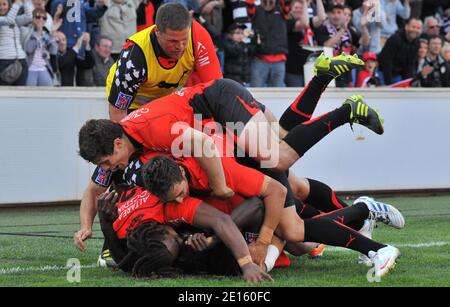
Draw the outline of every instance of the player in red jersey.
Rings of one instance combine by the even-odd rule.
[[[395,247],[375,242],[347,226],[355,220],[363,221],[375,214],[390,215],[387,223],[396,228],[404,228],[404,219],[400,212],[391,206],[375,202],[371,200],[361,198],[361,203],[342,209],[317,216],[311,219],[290,218],[286,221],[281,221],[280,226],[274,233],[291,243],[305,242],[317,242],[352,249],[372,258],[383,257],[390,269],[395,266],[394,260],[400,256],[399,251]],[[189,197],[191,188],[203,190],[207,183],[207,178],[199,167],[194,166],[189,167],[190,163],[179,162],[178,164],[171,158],[164,156],[156,156],[143,166],[142,172],[144,187],[165,201],[176,201],[180,203],[179,207],[190,206],[183,202],[184,198]],[[242,188],[241,191],[258,193],[259,189],[251,183],[253,177],[257,180],[257,176],[244,167],[236,164],[234,166],[231,158],[228,163],[223,163],[225,168],[229,170],[230,178],[227,182],[232,187],[232,180],[239,184],[249,184],[249,189]],[[287,235],[281,227],[287,227],[282,223],[293,223],[291,229],[296,233]],[[382,263],[375,267],[379,274],[387,273],[386,266]],[[261,266],[265,258],[261,258],[253,257]],[[251,174],[252,178],[245,178]]]

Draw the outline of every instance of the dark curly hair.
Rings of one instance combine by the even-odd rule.
[[[175,260],[174,256],[170,253],[163,241],[167,233],[167,226],[160,224],[155,221],[146,221],[127,234],[127,241],[128,253],[119,264],[119,267],[126,272],[131,272],[132,277],[141,278],[150,278],[173,277],[177,276],[182,272],[172,266]]]
[[[110,120],[102,119],[91,119],[86,122],[79,131],[79,155],[84,159],[95,164],[102,157],[113,154],[114,150],[114,140],[123,136],[123,128],[117,123]]]
[[[144,184],[144,188],[165,202],[167,201],[168,194],[174,185],[182,181],[183,180],[183,176],[179,166],[174,160],[168,157],[164,156],[158,156],[151,159],[142,167],[141,172],[142,177]]]

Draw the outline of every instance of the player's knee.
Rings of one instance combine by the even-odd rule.
[[[290,223],[287,227],[283,227],[281,230],[283,239],[289,242],[303,242],[304,238],[304,231],[303,220],[301,220],[300,225],[296,225],[300,223],[293,224],[295,223]]]

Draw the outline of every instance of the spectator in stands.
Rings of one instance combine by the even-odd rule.
[[[364,0],[361,7],[353,11],[353,22],[354,26],[358,29],[362,36],[360,53],[362,54],[365,52],[370,52],[378,54],[382,50],[380,41],[382,28],[386,26],[387,22],[386,19],[386,15],[382,8],[378,7],[379,11],[377,13],[374,9],[376,4],[374,0]]]
[[[106,85],[106,79],[109,72],[110,68],[115,62],[111,56],[112,46],[112,40],[106,37],[100,37],[95,45],[95,48],[93,52],[94,66],[92,70],[93,74],[93,78],[95,86],[102,86],[102,87]]]
[[[246,28],[245,24],[232,23],[228,29],[228,34],[225,40],[224,48],[225,52],[225,56],[224,77],[232,79],[246,86],[250,86],[251,76],[251,64],[255,51],[255,47],[253,43],[246,43],[244,31]]]
[[[51,4],[51,12],[55,20],[62,17],[63,21],[60,31],[64,33],[67,41],[67,47],[69,50],[77,44],[82,34],[87,32],[87,16],[90,16],[90,23],[92,26],[93,19],[99,6],[90,6],[87,0],[77,0],[75,7],[73,1],[65,0],[53,0]],[[76,66],[76,86],[93,86],[92,72],[84,67],[86,65],[80,64],[81,66]],[[91,51],[87,51],[82,43],[80,48],[77,52],[78,61],[75,63],[84,63],[85,57],[92,57]],[[87,39],[85,35],[83,39]],[[88,59],[89,61],[93,59]]]
[[[313,46],[317,45],[314,36],[313,27],[314,29],[316,23],[320,28],[322,22],[318,16],[311,18],[308,12],[308,0],[294,0],[291,4],[291,8],[287,22],[288,40],[289,53],[288,54],[286,64],[286,73],[285,82],[287,87],[300,87],[304,86],[304,65],[311,52],[303,48],[303,46]],[[317,8],[321,6],[324,11],[322,1],[317,1]]]
[[[0,0],[0,85],[25,85],[26,83],[28,72],[28,68],[26,60],[26,55],[21,44],[21,35],[19,27],[28,24],[32,21],[32,17],[31,8],[26,3],[24,6],[24,14],[18,15],[18,12],[23,1],[21,0],[14,0],[12,5],[6,0]]]
[[[449,6],[449,1],[447,0],[422,0],[423,4],[422,5],[422,13],[421,18],[423,19],[427,16],[431,16],[436,14],[437,13],[442,9],[444,9]]]
[[[424,39],[420,39],[420,46],[418,51],[417,60],[417,69],[416,71],[418,75],[424,68],[428,51],[429,46],[428,41],[429,40]],[[427,73],[430,73],[425,71],[424,73],[429,74]]]
[[[113,40],[112,57],[116,61],[127,38],[136,33],[137,23],[137,19],[136,10],[141,1],[142,0],[111,0],[110,4],[106,11],[100,20],[100,24],[101,36],[109,37]]]
[[[365,52],[362,57],[365,63],[364,68],[359,71],[357,76],[356,87],[371,87],[380,86],[381,82],[377,74],[378,62],[376,54],[371,52]]]
[[[256,7],[254,15],[250,16],[252,21],[252,26],[256,36],[256,41],[257,47],[256,51],[257,55],[252,65],[251,82],[251,87],[262,87],[266,86],[273,87],[284,87],[285,71],[285,62],[287,58],[288,48],[286,20],[287,18],[288,10],[284,3],[284,0],[280,0],[279,4],[274,0],[262,0],[261,5]]]
[[[157,9],[161,3],[163,1],[159,0],[143,0],[139,5],[137,9],[137,32],[138,32],[154,24],[155,12],[156,14]]]
[[[200,15],[212,26],[219,32],[222,32],[223,26],[222,11],[224,7],[224,0],[198,0]]]
[[[228,23],[230,24],[234,22],[241,24],[245,24],[247,28],[246,31],[250,32],[248,33],[253,33],[252,26],[247,9],[247,1],[245,0],[231,0],[226,3],[225,11],[229,10],[229,14],[232,16],[232,22]]]
[[[24,49],[27,55],[28,75],[26,85],[31,86],[53,86],[54,71],[56,70],[56,57],[58,45],[50,32],[45,27],[47,15],[45,10],[41,8],[37,8],[33,10],[33,21],[30,27],[22,29],[25,37],[24,42]]]
[[[446,42],[442,48],[441,55],[443,59],[447,62],[450,62],[450,43],[448,43]]]
[[[406,24],[404,29],[399,30],[387,40],[387,41],[381,52],[379,59],[381,71],[383,72],[384,80],[385,84],[388,85],[405,79],[414,77],[416,68],[415,64],[420,43],[419,40],[420,33],[422,32],[422,20],[415,18],[411,18]]]
[[[311,21],[307,24],[313,28],[317,28],[320,27],[327,18],[327,14],[326,13],[324,4],[322,0],[315,0],[317,1],[309,0],[305,0],[306,4],[306,9],[308,13],[309,21]],[[295,1],[291,1],[291,9],[292,11],[292,6]]]
[[[346,5],[350,6],[354,10],[355,10],[361,7],[363,2],[363,0],[347,0],[346,3]]]
[[[450,62],[444,60],[441,56],[441,52],[443,41],[441,37],[437,35],[430,37],[429,44],[429,48],[428,53],[425,59],[425,63],[424,67],[420,73],[418,77],[420,86],[425,87],[450,87]]]
[[[57,75],[59,79],[58,83],[62,86],[73,86],[74,84],[75,66],[84,68],[85,69],[91,69],[94,65],[94,61],[90,47],[89,43],[90,41],[90,37],[89,33],[83,33],[78,39],[76,43],[72,48],[68,48],[67,42],[64,32],[57,31],[54,36],[58,44],[57,63]],[[84,59],[82,59],[78,56],[80,51],[83,46],[86,50]]]
[[[316,30],[317,40],[319,46],[333,47],[333,54],[336,56],[342,53],[351,54],[355,53],[359,45],[360,36],[349,26],[349,19],[344,16],[344,6],[340,5],[331,5],[328,10],[328,19],[325,21],[323,26]],[[349,86],[352,80],[351,72],[347,72],[336,79],[336,86],[341,87],[345,87]]]
[[[409,4],[410,0],[403,0],[403,5],[401,0],[380,0],[381,9],[386,13],[386,19],[387,23],[383,28],[381,32],[381,45],[384,46],[386,40],[398,30],[397,19],[397,15],[406,20],[410,18],[411,8]]]
[[[89,0],[84,4],[86,15],[86,23],[87,31],[91,36],[91,48],[94,48],[95,43],[99,40],[100,34],[100,26],[99,21],[106,11],[107,7],[105,4],[105,0]]]
[[[39,8],[44,10],[45,11],[46,11],[45,7],[47,2],[46,0],[32,0],[32,9],[34,9]],[[53,27],[53,19],[50,13],[46,12],[46,15],[47,19],[44,26],[48,31],[51,31]]]
[[[200,2],[203,0],[163,0],[162,3],[162,4],[171,3],[177,3],[182,5],[190,11],[197,11],[200,9],[201,5]],[[208,2],[207,0],[206,2]],[[205,2],[204,4],[206,4]]]
[[[421,37],[426,39],[429,40],[429,38],[440,34],[440,29],[438,21],[435,17],[431,16],[429,16],[425,18],[424,23],[424,30],[421,36]]]
[[[83,33],[87,31],[86,20],[86,9],[85,5],[86,0],[78,0],[76,7],[72,1],[64,0],[52,0],[51,7],[51,14],[54,19],[62,18],[63,22],[60,31],[64,33],[67,41],[67,47],[72,48],[77,42],[79,38]]]

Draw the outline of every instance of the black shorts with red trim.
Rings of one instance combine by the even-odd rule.
[[[193,109],[195,114],[200,114],[203,120],[208,119],[212,119],[226,128],[228,122],[237,129],[230,129],[231,132],[238,137],[241,133],[243,128],[256,113],[260,111],[265,112],[265,106],[256,100],[246,88],[236,81],[229,79],[218,79],[209,86],[205,88],[203,93],[195,96],[190,100],[190,104]],[[238,125],[235,123],[243,123]]]
[[[285,208],[295,206],[295,199],[294,194],[289,184],[288,179],[289,171],[283,172],[279,172],[269,169],[261,167],[260,163],[252,158],[247,156],[243,157],[241,156],[237,156],[236,159],[238,163],[243,165],[257,170],[266,175],[279,182],[287,189],[287,193],[285,202],[284,206]]]

